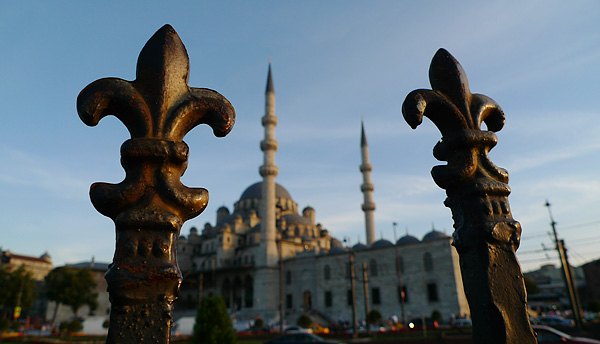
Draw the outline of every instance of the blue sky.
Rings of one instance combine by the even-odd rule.
[[[277,181],[286,187],[301,208],[308,204],[316,209],[316,219],[336,237],[364,241],[359,147],[361,116],[365,123],[372,161],[377,235],[393,241],[392,223],[397,221],[399,236],[407,232],[420,238],[433,227],[449,234],[453,231],[450,211],[442,205],[446,194],[431,181],[430,170],[437,163],[431,150],[441,135],[428,120],[414,132],[402,119],[401,104],[412,89],[429,88],[428,67],[435,52],[442,47],[451,52],[465,68],[472,93],[483,93],[499,103],[506,115],[506,126],[498,134],[499,144],[489,153],[494,164],[509,170],[513,216],[523,225],[523,238],[519,256],[525,271],[556,260],[554,251],[538,252],[543,247],[552,248],[546,200],[550,201],[560,237],[564,238],[574,265],[600,257],[600,145],[597,96],[600,73],[600,3],[596,1],[459,1],[331,1],[170,1],[91,2],[63,1],[0,1],[0,161],[0,246],[16,253],[39,255],[48,250],[57,265],[91,259],[111,261],[114,248],[114,224],[94,210],[87,194],[93,181],[120,182],[125,174],[119,163],[119,146],[129,137],[126,129],[116,118],[107,118],[91,129],[80,121],[75,110],[76,96],[86,85],[99,78],[111,76],[134,80],[137,55],[154,32],[167,22],[175,28],[186,45],[190,59],[190,86],[212,88],[227,97],[237,110],[237,122],[228,137],[217,140],[206,125],[195,129],[184,138],[190,147],[190,162],[182,182],[189,187],[206,187],[210,192],[210,204],[203,214],[183,225],[182,234],[187,235],[190,227],[214,222],[216,209],[224,204],[230,208],[247,186],[259,180],[261,125],[268,58],[272,57],[279,123],[276,134],[280,144],[276,159],[280,172]]]

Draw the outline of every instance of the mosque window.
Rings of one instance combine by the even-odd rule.
[[[332,292],[330,291],[326,291],[325,294],[325,306],[328,307],[332,307]]]
[[[353,304],[352,291],[353,290],[349,289],[347,291],[347,305],[351,305]]]
[[[290,270],[287,270],[285,276],[285,281],[287,285],[290,285],[292,282],[292,275]]]
[[[330,266],[329,265],[325,265],[324,270],[324,279],[326,280],[330,280],[331,276]]]
[[[346,263],[346,278],[350,279],[351,277],[351,267],[350,263]]]
[[[427,285],[427,289],[428,301],[431,302],[435,302],[439,301],[438,292],[436,283],[430,283],[428,284]]]
[[[373,288],[372,289],[372,301],[374,305],[378,305],[382,303],[381,302],[380,289],[377,287]]]
[[[424,267],[425,271],[433,271],[433,262],[431,253],[427,252],[423,255]]]
[[[371,259],[369,263],[371,272],[371,276],[373,277],[377,277],[378,275],[378,268],[377,263],[375,259]]]
[[[252,277],[248,276],[245,279],[244,287],[245,291],[244,293],[245,303],[245,308],[249,308],[253,307],[253,281]]]
[[[291,309],[293,306],[292,298],[292,294],[287,294],[286,297],[286,307],[287,309]]]

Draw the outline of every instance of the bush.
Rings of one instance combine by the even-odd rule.
[[[434,310],[431,315],[431,319],[438,322],[442,319],[442,315],[440,311],[436,310]]]
[[[76,319],[75,319],[69,323],[68,326],[68,331],[71,333],[80,332],[83,328],[83,326],[80,320]]]
[[[381,313],[377,310],[373,310],[369,312],[367,316],[367,320],[370,325],[377,325],[381,321],[382,317]]]
[[[313,322],[309,315],[305,315],[307,314],[302,314],[297,320],[297,325],[303,328],[310,328]]]
[[[107,318],[103,323],[102,326],[103,328],[108,329],[110,326],[110,319]]]
[[[236,344],[236,336],[224,301],[220,295],[215,295],[203,298],[197,314],[192,341],[195,344]]]

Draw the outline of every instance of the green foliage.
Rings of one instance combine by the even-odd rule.
[[[7,318],[0,318],[0,333],[5,332],[6,332],[10,329],[11,323]]]
[[[527,294],[535,294],[540,292],[540,289],[532,278],[528,276],[524,276],[524,281]]]
[[[192,343],[197,344],[233,344],[237,343],[236,336],[224,301],[220,295],[214,295],[203,298],[197,314]]]
[[[71,333],[80,332],[83,328],[83,326],[80,320],[76,319],[75,319],[71,321],[65,321],[61,322],[59,328],[61,332],[66,332]]]
[[[297,319],[297,325],[303,328],[309,328],[312,326],[313,322],[309,315],[303,314]]]
[[[262,318],[258,317],[259,318],[255,319],[253,327],[255,329],[262,329],[264,326],[264,322]]]
[[[434,310],[431,315],[431,319],[434,321],[438,321],[438,322],[442,320],[442,315],[440,311],[436,310]]]
[[[37,298],[37,285],[30,272],[26,271],[24,267],[22,266],[12,272],[4,268],[0,268],[0,296],[0,307],[7,308],[13,310],[16,306],[20,306],[23,309],[27,309],[31,307]]]
[[[367,318],[367,320],[369,324],[374,325],[378,325],[382,318],[382,314],[377,310],[372,310],[368,313]]]
[[[78,311],[82,306],[87,304],[93,311],[97,306],[97,295],[94,291],[96,284],[90,269],[74,269],[67,267],[62,267],[52,270],[46,277],[46,294],[49,300],[69,306],[73,311],[76,317]]]
[[[107,318],[103,323],[102,326],[103,328],[108,329],[110,326],[110,319]]]

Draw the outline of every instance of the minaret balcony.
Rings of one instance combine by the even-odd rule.
[[[259,172],[262,177],[269,176],[277,176],[278,174],[278,167],[274,165],[271,165],[267,166],[262,166],[259,168]]]
[[[276,151],[278,148],[278,141],[277,141],[273,139],[264,139],[266,140],[262,140],[260,144],[260,147],[263,152],[266,151],[273,150],[271,151]]]
[[[362,205],[362,210],[365,211],[374,211],[376,207],[374,203],[366,203]]]
[[[364,192],[372,192],[374,189],[374,185],[370,183],[366,183],[361,185],[361,191]]]
[[[365,172],[370,172],[372,169],[372,165],[368,163],[364,163],[360,165],[360,171],[364,173]]]
[[[262,126],[264,127],[268,125],[275,126],[276,126],[278,122],[278,118],[275,116],[269,115],[267,115],[262,117]]]

